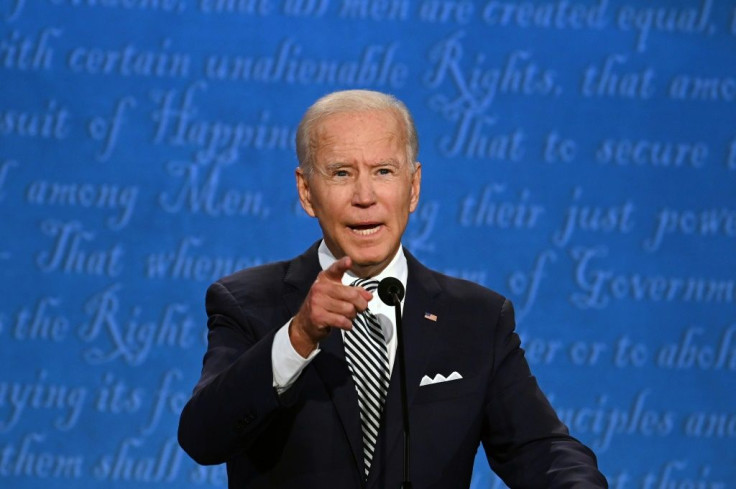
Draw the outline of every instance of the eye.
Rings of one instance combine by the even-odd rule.
[[[345,177],[349,176],[349,174],[347,170],[335,170],[337,171],[333,172],[333,176],[340,177]]]
[[[394,169],[388,167],[378,168],[378,174],[381,175],[390,175],[394,173]]]

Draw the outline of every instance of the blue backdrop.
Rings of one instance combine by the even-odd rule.
[[[419,127],[424,180],[420,204],[403,243],[430,267],[492,287],[514,300],[527,355],[541,385],[573,433],[594,449],[613,488],[656,489],[736,487],[736,105],[736,2],[729,0],[422,0],[0,0],[0,275],[0,487],[144,487],[157,488],[225,487],[224,468],[198,468],[178,447],[175,438],[178,415],[198,376],[205,340],[204,290],[211,281],[239,268],[297,255],[319,236],[318,226],[297,206],[293,133],[306,106],[330,90],[361,87],[391,92],[407,103]],[[480,453],[472,485],[475,489],[500,487]]]

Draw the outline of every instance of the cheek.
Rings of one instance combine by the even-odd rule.
[[[312,187],[311,198],[312,204],[316,207],[323,210],[325,209],[329,209],[331,202],[335,202],[335,198],[331,189],[328,186],[322,185]]]
[[[325,193],[320,196],[318,207],[321,219],[331,222],[336,222],[342,219],[344,204],[344,198],[339,195],[332,193]]]
[[[416,200],[413,191],[409,190],[402,193],[400,198],[397,201],[395,205],[398,214],[404,215],[406,213],[412,212],[416,206]]]

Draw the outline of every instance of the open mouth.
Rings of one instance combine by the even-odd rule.
[[[351,225],[349,226],[350,230],[355,233],[362,236],[369,236],[374,234],[378,232],[381,227],[381,224],[373,223],[369,223],[371,224],[367,224]]]

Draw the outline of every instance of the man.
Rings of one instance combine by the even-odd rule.
[[[317,218],[324,237],[298,258],[238,272],[210,286],[207,295],[209,338],[201,378],[181,415],[179,437],[182,447],[200,464],[226,463],[230,488],[399,488],[403,477],[402,429],[393,312],[375,295],[354,280],[396,277],[406,286],[406,297],[402,304],[411,438],[411,479],[415,488],[468,488],[476,450],[482,441],[491,466],[511,488],[607,487],[591,451],[569,436],[532,377],[515,333],[512,305],[503,297],[477,285],[445,276],[425,268],[399,244],[410,214],[418,204],[422,167],[416,160],[418,145],[413,121],[403,104],[388,95],[366,91],[344,91],[324,96],[307,111],[298,128],[296,180],[300,201],[307,214]],[[367,354],[357,346],[368,330],[374,335]]]

